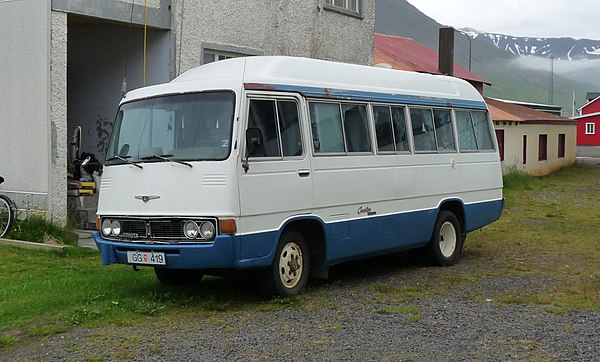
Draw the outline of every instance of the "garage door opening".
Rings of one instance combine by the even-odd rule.
[[[102,166],[118,105],[123,95],[123,90],[127,91],[143,86],[144,78],[144,29],[140,26],[69,14],[67,32],[67,144],[72,144],[76,133],[81,135],[79,144],[75,145],[79,152],[79,156],[74,158],[70,151],[68,166],[68,216],[79,228],[90,229],[94,228]],[[145,77],[146,85],[168,82],[171,78],[171,32],[167,30],[160,30],[148,28],[146,44],[146,66]]]

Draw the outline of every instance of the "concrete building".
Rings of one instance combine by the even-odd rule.
[[[577,122],[562,116],[536,110],[516,104],[489,98],[485,98],[495,125],[496,138],[498,142],[500,156],[504,173],[512,171],[521,171],[537,176],[544,176],[576,162]]]
[[[93,223],[94,197],[68,197],[69,144],[77,126],[81,126],[82,140],[81,151],[91,154],[102,164],[118,103],[124,91],[142,86],[169,81],[187,69],[209,62],[230,57],[250,55],[293,55],[361,64],[373,64],[374,0],[305,0],[301,1],[245,0],[186,1],[182,0],[112,0],[96,1],[64,0],[21,0],[17,1],[0,1],[0,22],[3,28],[0,44],[0,173],[6,180],[0,190],[12,197],[21,212],[45,212],[54,222],[65,223],[68,216],[68,198],[70,206],[91,211],[89,219],[79,221]]]

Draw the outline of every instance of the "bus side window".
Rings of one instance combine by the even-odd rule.
[[[472,116],[473,124],[478,145],[480,150],[493,150],[494,148],[488,120],[487,113],[480,111],[471,111]]]
[[[275,101],[269,100],[250,100],[248,123],[248,128],[258,128],[261,132],[263,140],[263,144],[260,149],[262,152],[252,155],[256,157],[281,157],[281,152],[279,144],[279,134],[277,125]]]
[[[313,147],[316,153],[332,152],[341,153],[345,152],[341,118],[340,104],[336,103],[327,103],[311,102],[309,105],[310,109],[312,127]]]
[[[407,131],[406,120],[404,109],[404,107],[391,107],[394,132],[395,141],[396,145],[396,151],[409,151],[409,147]]]
[[[373,106],[373,111],[376,133],[378,151],[382,152],[391,151],[395,151],[394,145],[393,130],[390,114],[390,106]]]
[[[283,151],[283,156],[297,156],[302,155],[303,151],[299,124],[297,103],[293,101],[278,101],[277,104],[278,116],[281,133],[281,139]]]
[[[452,127],[451,119],[450,114],[450,110],[435,109],[434,114],[435,129],[437,138],[438,150],[443,151],[452,151],[456,150]]]
[[[347,152],[371,152],[371,147],[366,115],[366,109],[364,105],[342,105],[344,120],[344,126],[346,141],[346,146]]]
[[[411,108],[410,113],[414,138],[415,151],[437,151],[434,128],[432,113],[431,109]]]
[[[457,127],[459,146],[461,151],[475,151],[478,149],[471,117],[470,111],[455,111]]]

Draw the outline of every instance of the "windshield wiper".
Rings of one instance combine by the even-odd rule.
[[[115,155],[115,156],[106,160],[106,162],[115,160],[117,159],[126,163],[134,166],[140,169],[144,169],[142,168],[144,167],[135,162],[133,162],[127,159],[128,158],[132,157],[130,156],[124,156]]]
[[[151,156],[142,157],[139,159],[145,160],[154,159],[158,159],[169,162],[172,162],[187,166],[187,167],[192,168],[193,166],[192,164],[184,161],[172,159],[173,158],[169,158],[173,156],[172,154],[161,155],[157,155],[155,154]]]

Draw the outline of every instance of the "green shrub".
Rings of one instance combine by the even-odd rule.
[[[11,239],[19,240],[42,243],[55,244],[75,245],[76,243],[75,237],[65,228],[46,220],[45,216],[39,216],[30,216],[23,220],[16,220],[8,236]]]

